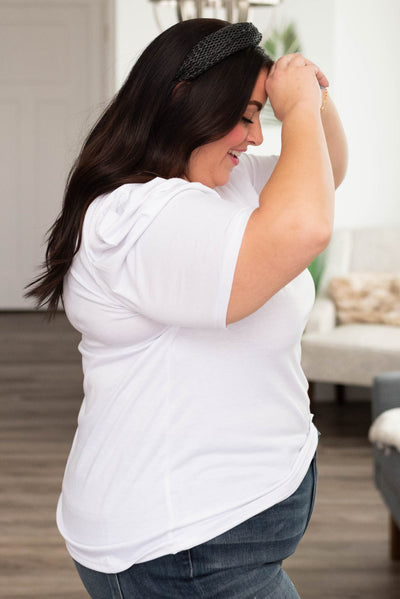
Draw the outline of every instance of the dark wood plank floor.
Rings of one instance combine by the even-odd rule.
[[[48,325],[41,314],[4,314],[0,315],[0,435],[1,469],[0,502],[0,599],[83,599],[88,596],[83,589],[55,526],[55,510],[65,462],[72,439],[82,394],[80,361],[76,348],[79,338],[60,313],[53,324]],[[388,514],[373,483],[371,450],[366,437],[371,416],[368,396],[364,401],[354,401],[342,406],[317,401],[315,422],[322,433],[319,450],[319,485],[315,510],[310,526],[296,554],[287,561],[286,568],[295,582],[303,599],[400,599],[400,564],[389,561]]]

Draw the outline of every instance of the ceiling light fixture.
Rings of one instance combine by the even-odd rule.
[[[169,6],[175,9],[176,19],[182,21],[194,18],[200,18],[204,17],[213,18],[221,18],[233,23],[247,21],[249,17],[249,10],[253,9],[269,7],[276,7],[280,4],[282,0],[149,0],[153,5],[155,19],[160,29],[163,29],[159,19],[158,8],[162,6]]]

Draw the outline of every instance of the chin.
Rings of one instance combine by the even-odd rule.
[[[193,178],[189,179],[192,183],[196,181],[212,189],[223,186],[229,182],[231,171],[227,173],[221,174],[216,177],[213,177],[209,179],[204,177]]]
[[[231,173],[232,172],[230,172],[226,174],[222,176],[221,175],[218,179],[217,178],[215,184],[211,187],[220,187],[226,185],[229,181]]]

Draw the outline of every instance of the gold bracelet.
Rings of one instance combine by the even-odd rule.
[[[328,96],[328,89],[326,88],[324,88],[324,92],[323,96],[322,103],[320,110],[322,113],[325,109]]]

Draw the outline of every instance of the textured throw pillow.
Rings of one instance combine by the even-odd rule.
[[[369,435],[368,435],[370,442],[376,444],[380,447],[385,446],[393,446],[400,452],[400,408],[394,408],[383,412],[375,420],[369,430]]]
[[[339,323],[344,324],[357,322],[372,323],[380,323],[400,326],[400,274],[356,273],[352,273],[347,276],[331,279],[329,290],[336,306]]]

